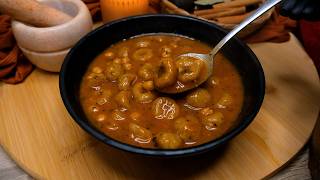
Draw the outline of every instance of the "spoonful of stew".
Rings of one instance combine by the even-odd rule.
[[[219,51],[228,41],[249,24],[281,1],[282,0],[268,0],[263,4],[255,11],[236,27],[231,31],[213,48],[209,54],[189,53],[183,54],[179,56],[173,61],[169,58],[161,60],[161,64],[157,70],[157,74],[154,80],[155,87],[158,91],[170,94],[174,94],[184,92],[197,87],[203,83],[211,76],[213,67],[213,61],[215,56]],[[173,72],[168,73],[164,72],[169,70]],[[166,75],[170,73],[170,77]]]

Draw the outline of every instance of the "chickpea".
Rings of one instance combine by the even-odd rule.
[[[115,97],[115,101],[116,101],[119,106],[120,104],[120,106],[128,109],[130,106],[131,101],[132,97],[131,92],[129,91],[122,91],[118,93]]]
[[[86,78],[88,80],[93,79],[96,73],[91,73],[87,75]]]
[[[91,95],[93,100],[91,101],[95,101],[95,104],[101,106],[105,104],[110,101],[111,97],[111,92],[112,93],[110,90],[108,90],[99,89],[101,90],[96,91],[95,90],[93,94],[90,94],[90,97]],[[106,93],[105,94],[105,90],[107,93]],[[109,93],[110,92],[110,95],[108,94]]]
[[[106,77],[111,81],[114,81],[118,79],[124,72],[124,70],[122,66],[120,65],[122,64],[112,63],[114,62],[109,62],[107,65],[105,72]]]
[[[118,54],[119,57],[128,57],[129,55],[129,48],[127,47],[121,47],[123,48],[119,49]]]
[[[121,64],[121,61],[123,61],[119,58],[115,58],[113,61],[113,63],[117,64]]]
[[[174,48],[177,48],[178,46],[179,45],[175,42],[171,42],[173,43],[170,43],[170,46]]]
[[[104,71],[99,67],[97,66],[92,68],[92,72],[98,74],[102,73]]]
[[[118,86],[119,90],[126,90],[130,89],[130,87],[134,84],[137,79],[137,76],[131,73],[126,73],[119,77],[118,82]]]
[[[141,114],[137,112],[134,112],[130,114],[130,118],[135,121],[138,121],[140,119],[141,115]]]
[[[98,114],[96,118],[97,123],[98,122],[102,122],[106,120],[106,115],[104,114]]]
[[[201,71],[203,67],[203,62],[200,60],[194,58],[188,57],[181,57],[176,61],[176,65],[178,69],[178,80],[182,82],[188,82],[197,80],[200,77]]]
[[[122,58],[121,59],[121,63],[124,64],[131,62],[130,61],[129,57],[124,57]]]
[[[160,43],[164,41],[165,40],[161,37],[157,36],[153,38],[154,40],[160,42]]]
[[[154,79],[155,86],[159,88],[163,88],[174,84],[175,82],[176,84],[177,73],[177,69],[175,65],[174,60],[171,58],[162,58],[160,62],[160,65]]]
[[[128,63],[127,63],[123,65],[124,69],[127,71],[131,70],[133,66],[132,64]]]
[[[143,82],[143,88],[149,91],[152,91],[154,89],[154,85],[153,81],[147,81]]]
[[[141,48],[137,50],[133,53],[133,59],[137,61],[143,61],[143,62],[148,60],[152,58],[153,56],[153,54],[152,49],[146,48]]]
[[[166,97],[158,97],[152,104],[152,112],[155,118],[158,119],[173,119],[175,118],[179,115],[180,109],[179,107],[174,100]]]
[[[94,115],[94,120],[96,121],[92,122],[100,128],[104,126],[106,122],[106,117],[107,119],[106,115],[101,113],[102,114],[99,114],[95,116]]]
[[[125,113],[117,109],[116,109],[112,111],[111,115],[112,119],[117,121],[121,121],[126,119]]]
[[[156,137],[156,142],[159,146],[160,148],[167,149],[175,149],[179,148],[182,144],[183,143],[181,139],[178,135],[171,133],[158,133]]]
[[[224,93],[218,101],[216,105],[218,108],[225,108],[230,105],[231,105],[233,100],[231,95],[227,93]]]
[[[202,124],[204,125],[206,129],[210,131],[215,129],[219,127],[223,122],[223,118],[224,118],[223,114],[220,112],[216,112],[214,113],[204,117],[202,120]]]
[[[188,115],[184,117],[181,117],[175,120],[174,126],[177,131],[177,134],[186,142],[193,142],[200,138],[201,130],[201,125],[199,121],[196,117],[189,115]]]
[[[148,41],[140,41],[136,43],[136,46],[140,48],[145,48],[150,46],[152,44]]]
[[[106,103],[107,102],[109,102],[113,94],[112,90],[110,89],[103,89],[105,90],[101,90],[96,93],[99,97],[98,96],[97,104],[102,105]]]
[[[144,64],[139,70],[138,73],[139,77],[140,77],[144,80],[152,80],[154,76],[153,68],[151,64],[149,63]]]
[[[87,76],[88,81],[88,85],[96,90],[100,90],[98,89],[94,88],[100,86],[106,81],[106,76],[104,74],[100,73],[99,74],[95,73],[92,73]]]
[[[153,101],[156,97],[154,93],[151,91],[149,91],[143,88],[143,84],[140,82],[134,85],[132,90],[134,98],[137,102],[144,103],[149,103]]]
[[[211,96],[207,90],[206,89],[198,88],[190,93],[186,98],[187,103],[194,107],[205,107],[209,105],[211,100]]]
[[[170,57],[171,56],[172,50],[170,47],[165,45],[166,46],[162,46],[160,50],[161,57],[165,57],[163,58]]]
[[[150,142],[152,138],[152,133],[148,130],[145,128],[134,123],[130,123],[129,126],[129,131],[131,132],[131,136],[136,142],[141,143],[150,143]]]
[[[207,107],[208,108],[203,108],[200,112],[201,115],[203,116],[207,116],[211,114],[213,114],[213,110],[212,109]]]
[[[115,56],[115,54],[113,52],[109,51],[105,53],[104,52],[104,56],[109,59],[113,59]]]

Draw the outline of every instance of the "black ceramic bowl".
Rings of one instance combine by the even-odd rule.
[[[61,69],[60,76],[60,92],[64,103],[68,111],[76,122],[87,132],[97,139],[108,145],[127,151],[144,155],[172,157],[192,155],[201,153],[215,149],[219,146],[227,142],[246,128],[252,121],[260,109],[264,96],[265,83],[263,70],[256,56],[243,42],[236,38],[234,38],[222,49],[222,53],[235,65],[241,76],[245,89],[245,99],[242,110],[238,117],[238,123],[228,132],[221,137],[204,144],[195,147],[172,150],[148,149],[137,147],[120,142],[105,135],[92,126],[86,117],[79,102],[79,87],[81,80],[91,61],[104,50],[111,45],[119,41],[138,35],[148,33],[157,33],[161,32],[178,34],[194,38],[208,44],[215,45],[227,32],[216,25],[197,19],[189,17],[174,15],[145,15],[122,19],[105,25],[93,31],[80,40],[71,50],[66,57]]]

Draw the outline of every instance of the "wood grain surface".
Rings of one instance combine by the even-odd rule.
[[[31,175],[36,178],[53,179],[177,179],[185,178],[192,179],[260,179],[272,175],[284,165],[302,148],[309,138],[316,121],[319,110],[320,94],[319,78],[312,62],[292,35],[290,42],[278,44],[265,43],[250,45],[259,58],[265,71],[267,86],[266,96],[262,108],[252,124],[243,132],[223,148],[217,151],[194,157],[179,159],[158,159],[139,156],[113,149],[95,140],[81,129],[69,116],[60,98],[58,84],[58,76],[36,69],[24,83],[17,85],[0,84],[0,142],[3,147],[18,164]]]

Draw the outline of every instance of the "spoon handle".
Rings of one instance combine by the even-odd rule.
[[[280,2],[282,1],[280,0],[268,0],[263,4],[259,7],[259,8],[243,21],[227,34],[213,49],[210,53],[210,56],[213,57],[225,44],[227,42],[240,31],[244,28],[249,24],[260,16],[267,11]]]

